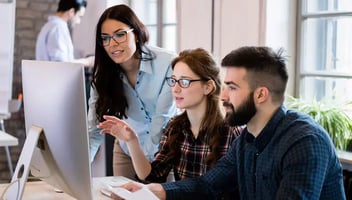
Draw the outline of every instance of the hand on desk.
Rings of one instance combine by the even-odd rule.
[[[135,199],[139,199],[139,197],[143,197],[143,199],[149,199],[147,200],[158,199],[165,200],[166,198],[166,194],[161,184],[156,184],[154,183],[146,185],[136,182],[129,182],[129,183],[119,186],[121,188],[125,189],[130,192],[132,192],[129,194],[135,194]],[[123,193],[121,189],[120,191],[115,191],[117,192],[112,191],[112,198],[115,200],[122,200],[127,198],[125,198],[121,197],[127,192],[124,192]],[[132,199],[134,197],[130,196],[132,197],[127,199]],[[151,195],[150,191],[151,192],[153,193]],[[122,193],[118,193],[121,191]],[[123,195],[118,195],[121,194]]]

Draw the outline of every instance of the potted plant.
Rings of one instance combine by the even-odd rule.
[[[329,98],[324,98],[320,101],[314,100],[310,101],[306,101],[300,98],[295,98],[291,96],[287,96],[286,101],[286,105],[288,108],[296,110],[305,113],[309,115],[323,127],[328,133],[332,139],[336,149],[345,151],[350,149],[348,147],[350,142],[352,138],[352,118],[348,115],[352,114],[349,110],[352,104],[352,101],[348,101],[340,102],[336,100],[333,101]]]

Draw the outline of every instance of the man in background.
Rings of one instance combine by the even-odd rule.
[[[85,9],[88,3],[84,0],[60,0],[58,6],[56,14],[48,17],[48,21],[42,28],[37,38],[36,47],[36,60],[55,61],[72,62],[76,62],[84,64],[86,66],[92,66],[93,58],[81,59],[74,59],[74,49],[69,26],[70,27],[74,27],[75,25],[80,23],[81,19],[85,13]]]

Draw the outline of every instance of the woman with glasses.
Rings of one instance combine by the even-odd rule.
[[[173,170],[174,174],[174,179],[178,180],[202,175],[215,164],[217,160],[226,154],[232,142],[240,133],[240,127],[234,127],[231,128],[225,124],[223,116],[220,110],[219,98],[221,87],[221,83],[219,75],[219,69],[210,54],[203,49],[186,50],[182,52],[173,60],[172,65],[173,72],[171,76],[166,78],[168,84],[172,89],[173,96],[177,107],[184,110],[183,112],[171,119],[164,131],[160,143],[159,150],[151,164],[143,154],[136,132],[129,124],[113,116],[102,116],[106,120],[97,126],[102,129],[100,133],[107,133],[111,134],[115,137],[126,142],[131,153],[134,168],[139,179],[148,182],[165,182],[170,171]]]
[[[159,144],[162,130],[170,119],[176,114],[176,108],[172,97],[171,88],[166,84],[165,77],[171,76],[172,70],[170,64],[172,60],[176,55],[160,48],[151,47],[146,45],[148,41],[149,37],[146,27],[137,17],[133,11],[126,5],[118,5],[106,9],[99,19],[96,29],[96,41],[95,58],[91,94],[89,101],[89,107],[88,116],[90,143],[90,159],[93,160],[104,138],[96,127],[99,122],[103,121],[103,115],[112,115],[122,120],[131,125],[138,137],[141,150],[148,160],[152,160]],[[133,179],[135,176],[130,156],[130,152],[125,142],[120,140],[115,141],[114,137],[106,135],[105,139],[107,156],[107,175],[124,176]],[[113,174],[109,172],[109,168],[113,168]],[[113,153],[113,163],[111,163],[112,157]]]

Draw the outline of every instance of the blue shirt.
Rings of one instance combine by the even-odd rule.
[[[258,136],[256,139],[246,129],[233,144],[228,154],[224,157],[207,173],[204,176],[194,179],[183,180],[179,182],[163,184],[168,199],[215,199],[222,191],[238,188],[241,199],[251,200],[256,199],[268,200],[277,199],[305,199],[309,200],[318,199],[326,200],[337,199],[345,199],[342,174],[342,169],[334,147],[326,131],[308,116],[293,111],[287,110],[282,106],[278,110]]]
[[[67,22],[61,18],[57,16],[49,16],[48,21],[42,28],[37,38],[36,45],[36,60],[55,61],[72,61],[74,58],[74,52],[73,45],[72,41]]]
[[[160,48],[152,47],[148,47],[155,53],[156,57],[153,61],[147,61],[141,60],[138,74],[135,89],[129,84],[126,76],[121,72],[120,77],[123,81],[125,94],[129,105],[128,109],[126,113],[129,118],[123,120],[127,122],[136,132],[143,151],[149,160],[152,160],[159,144],[162,130],[169,120],[175,115],[177,111],[175,103],[173,100],[171,89],[166,83],[165,78],[171,76],[172,72],[171,66],[171,62],[176,55]],[[98,97],[95,89],[91,88],[91,95],[89,100],[88,123],[89,128],[90,156],[92,162],[99,147],[103,140],[103,136],[96,127],[98,123],[96,115],[95,104]],[[119,141],[121,147],[127,155],[130,155],[126,143],[122,141]]]

